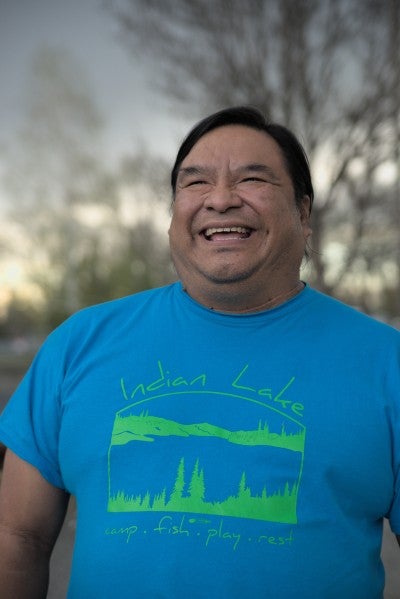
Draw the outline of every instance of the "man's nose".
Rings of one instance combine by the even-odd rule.
[[[214,187],[207,195],[204,205],[207,209],[212,209],[220,212],[224,212],[230,208],[239,207],[242,205],[242,199],[236,190],[225,184],[221,184]]]

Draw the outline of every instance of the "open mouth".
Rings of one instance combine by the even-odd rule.
[[[205,229],[202,233],[206,239],[210,241],[213,240],[238,239],[245,239],[249,238],[252,232],[252,229],[246,227],[240,226],[234,226],[230,227],[213,227]]]

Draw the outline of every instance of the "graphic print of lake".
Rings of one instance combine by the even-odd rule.
[[[298,423],[258,402],[249,402],[239,397],[204,393],[198,394],[170,394],[143,404],[129,407],[116,415],[109,453],[109,511],[117,512],[136,511],[175,511],[232,516],[287,523],[296,523],[296,506],[304,452],[304,428]],[[194,421],[195,416],[203,420]]]

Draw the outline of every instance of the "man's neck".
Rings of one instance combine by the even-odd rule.
[[[298,294],[305,286],[303,282],[299,280],[296,283],[283,289],[274,291],[260,295],[253,296],[247,292],[242,295],[236,291],[231,290],[229,294],[220,292],[209,294],[205,293],[197,294],[192,292],[192,290],[184,288],[187,293],[195,300],[212,310],[220,312],[236,314],[247,314],[260,312],[274,308],[284,303]]]

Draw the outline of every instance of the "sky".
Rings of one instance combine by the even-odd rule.
[[[172,165],[178,145],[191,124],[178,119],[169,106],[151,85],[151,77],[146,76],[145,66],[137,56],[132,56],[121,43],[117,24],[113,18],[102,6],[102,0],[0,0],[0,177],[4,174],[6,161],[2,158],[17,140],[17,133],[24,123],[25,103],[34,56],[45,47],[65,49],[86,74],[87,82],[105,123],[102,147],[107,161],[117,165],[121,156],[134,152],[144,144],[147,151],[164,156]],[[0,311],[8,297],[9,289],[16,289],[25,284],[24,269],[16,253],[3,252],[0,257]],[[7,200],[5,188],[0,185],[0,214],[4,228]],[[14,237],[13,229],[8,224],[6,228],[8,235]],[[16,236],[13,246],[19,243]]]
[[[153,88],[138,57],[128,53],[121,43],[116,22],[102,6],[101,0],[0,0],[0,147],[12,140],[21,123],[24,109],[23,100],[34,54],[42,47],[61,47],[66,49],[84,70],[100,111],[105,119],[105,147],[112,158],[133,149],[138,142],[145,142],[149,150],[162,154],[172,162],[179,141],[185,132],[187,125],[179,122]]]

